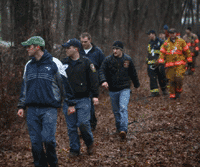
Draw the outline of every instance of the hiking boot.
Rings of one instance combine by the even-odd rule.
[[[81,154],[77,152],[70,152],[68,156],[69,158],[73,158],[79,156]]]
[[[168,93],[166,89],[162,91],[162,92],[164,96],[168,95]]]
[[[94,144],[92,144],[88,147],[87,148],[87,153],[90,155],[94,154]]]
[[[152,92],[150,96],[153,97],[159,97],[160,96],[159,92]]]
[[[119,134],[119,135],[123,141],[124,138],[125,140],[126,138],[126,132],[125,131],[121,131]]]

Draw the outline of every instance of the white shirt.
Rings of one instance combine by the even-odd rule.
[[[92,48],[92,47],[88,49],[84,49],[85,53],[88,54],[88,53]]]

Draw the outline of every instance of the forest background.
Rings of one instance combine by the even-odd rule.
[[[200,34],[200,0],[112,0],[27,0],[1,0],[0,3],[0,87],[0,146],[4,143],[4,136],[10,129],[18,131],[14,125],[21,123],[16,114],[16,108],[20,92],[23,72],[25,64],[29,59],[25,49],[19,44],[32,36],[40,36],[44,38],[46,42],[46,49],[56,57],[62,59],[65,55],[60,45],[71,38],[78,38],[82,32],[89,32],[92,36],[92,42],[103,50],[106,56],[111,53],[112,45],[115,40],[120,40],[124,42],[125,46],[125,52],[129,54],[133,59],[138,71],[142,70],[145,63],[146,51],[148,40],[148,36],[144,33],[153,28],[157,33],[163,31],[163,27],[166,23],[170,28],[176,28],[183,36],[187,27],[191,25],[193,33]]]

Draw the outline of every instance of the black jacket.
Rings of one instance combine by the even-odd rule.
[[[148,47],[148,53],[146,61],[147,64],[150,65],[155,64],[155,61],[159,58],[160,52],[160,47],[162,46],[163,42],[163,40],[162,40],[157,37],[156,37],[155,41],[151,40],[150,42],[149,40]]]
[[[98,72],[102,63],[105,58],[105,56],[99,47],[98,47],[93,44],[92,45],[92,49],[86,54],[83,48],[80,50],[80,54],[90,59],[95,66],[95,67]]]
[[[77,60],[77,64],[74,66],[72,66],[72,62],[71,58],[68,57],[63,60],[62,62],[64,66],[66,72],[68,76],[69,81],[74,93],[75,98],[78,98],[89,97],[91,91],[93,97],[98,97],[99,93],[99,85],[98,76],[95,68],[91,61],[87,58],[81,55],[80,54],[80,58]]]
[[[111,91],[119,91],[128,88],[130,88],[131,84],[131,79],[133,83],[135,88],[138,88],[140,85],[136,71],[132,60],[131,57],[125,54],[123,54],[121,58],[117,58],[113,55],[108,56],[103,62],[99,72],[100,81],[101,85],[104,81],[108,82],[110,92]]]

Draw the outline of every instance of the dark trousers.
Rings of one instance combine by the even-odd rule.
[[[148,70],[148,75],[150,79],[150,91],[153,92],[158,92],[158,81],[162,91],[166,89],[167,78],[166,77],[164,66],[162,65],[158,67],[154,68],[156,66],[148,65],[147,72]]]
[[[91,105],[90,116],[91,114],[90,121],[91,127],[95,129],[97,124],[97,120],[95,114],[95,110],[94,105],[92,99],[92,95],[90,96],[91,100]]]

